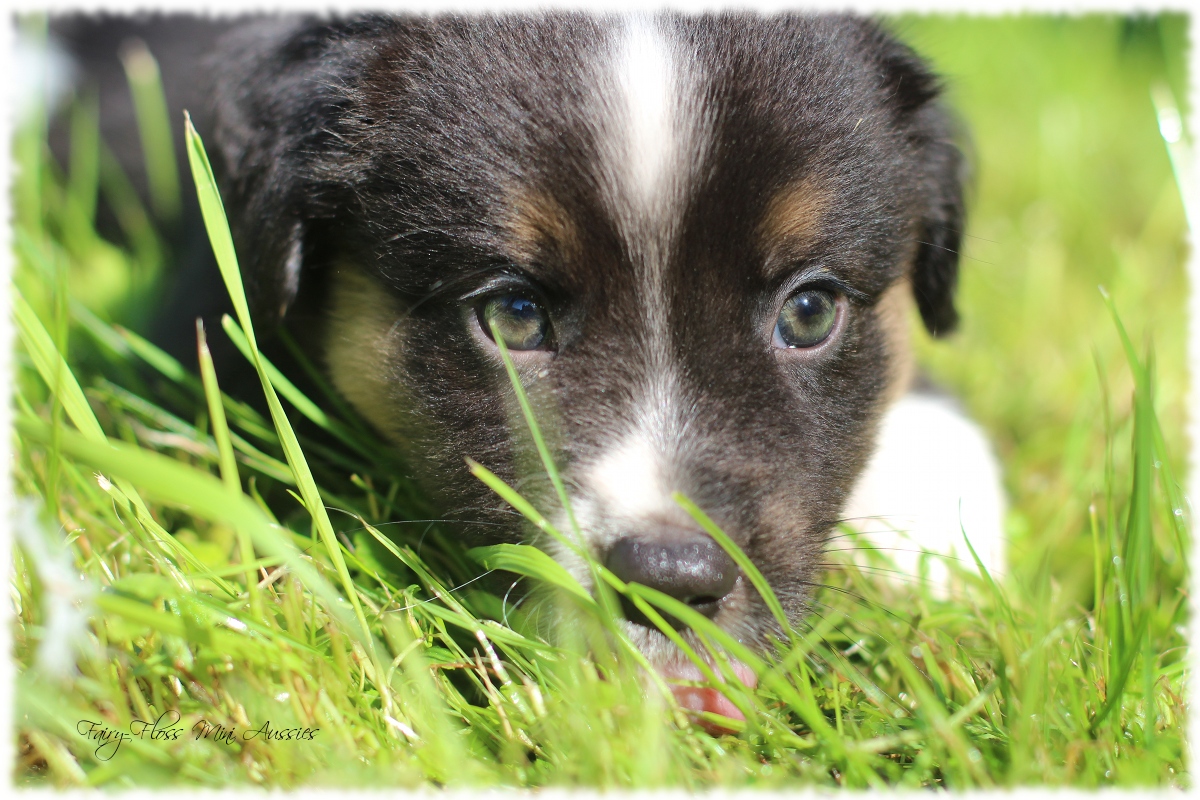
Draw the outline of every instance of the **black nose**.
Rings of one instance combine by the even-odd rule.
[[[739,573],[735,562],[716,542],[704,534],[684,531],[671,531],[653,538],[626,537],[619,540],[611,547],[604,565],[618,577],[627,582],[635,582],[662,592],[689,605],[709,618],[715,617],[722,601],[733,589]],[[630,602],[624,602],[626,614],[630,620],[654,627]],[[673,626],[679,627],[675,621],[669,620]]]

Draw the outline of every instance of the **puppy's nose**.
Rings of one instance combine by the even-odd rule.
[[[699,612],[710,618],[715,616],[723,599],[733,590],[739,573],[736,563],[713,539],[699,532],[673,530],[653,538],[626,537],[619,540],[612,546],[605,560],[605,566],[624,581],[638,583],[657,590],[686,603]],[[625,603],[628,619],[647,625],[651,625],[631,604]]]

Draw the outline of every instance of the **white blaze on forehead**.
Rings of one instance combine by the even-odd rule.
[[[625,32],[617,62],[617,80],[625,105],[624,131],[627,162],[627,189],[643,207],[651,206],[675,154],[676,142],[671,104],[677,94],[675,68],[668,42],[649,20],[633,18]]]
[[[681,209],[688,176],[704,152],[705,138],[701,132],[704,115],[701,111],[698,68],[672,30],[660,20],[635,14],[625,19],[606,57],[603,100],[605,118],[601,122],[600,158],[603,180],[615,213],[628,234],[657,227],[660,233],[675,227],[671,212]]]

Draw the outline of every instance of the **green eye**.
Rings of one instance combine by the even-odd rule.
[[[548,317],[544,309],[535,302],[519,295],[506,295],[489,298],[480,308],[478,314],[480,325],[486,335],[492,337],[493,323],[508,349],[516,351],[536,350],[546,342],[549,326]]]
[[[835,297],[827,291],[816,289],[807,289],[794,294],[785,303],[778,318],[773,337],[773,345],[779,348],[811,348],[826,340],[832,332],[837,319],[837,306]]]

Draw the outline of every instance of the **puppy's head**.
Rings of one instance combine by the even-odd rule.
[[[674,594],[749,643],[771,633],[771,615],[736,567],[671,498],[680,491],[708,513],[752,557],[793,617],[800,618],[824,541],[868,455],[882,408],[908,381],[905,308],[913,299],[934,334],[951,330],[962,206],[959,156],[932,77],[911,52],[864,19],[816,16],[595,17],[533,16],[295,22],[244,32],[226,45],[215,135],[235,237],[260,319],[276,322],[294,303],[322,309],[325,362],[338,388],[410,457],[451,518],[496,521],[515,539],[523,527],[466,469],[464,456],[483,462],[549,512],[558,507],[529,442],[493,337],[492,324],[510,349],[566,477],[575,519],[593,552],[619,574]],[[629,627],[652,654],[667,641],[633,621]],[[583,579],[587,575],[568,552],[556,554]]]

